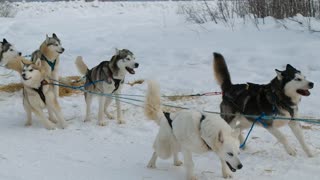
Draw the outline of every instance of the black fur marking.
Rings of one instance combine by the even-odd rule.
[[[201,124],[203,121],[203,119],[204,121],[206,117],[204,116],[206,115],[200,114],[202,115],[200,119],[200,131],[201,129]],[[204,139],[202,139],[205,144],[209,150],[212,150],[210,146],[208,145]]]
[[[167,120],[171,128],[172,128],[172,121],[173,121],[170,117],[170,113],[166,112],[163,112],[163,113]]]

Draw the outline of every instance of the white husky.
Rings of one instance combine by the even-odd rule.
[[[27,114],[27,119],[26,126],[30,126],[32,123],[32,113],[38,116],[39,119],[47,129],[51,130],[56,128],[55,122],[63,128],[66,128],[66,123],[62,115],[59,104],[55,95],[54,94],[53,89],[48,86],[48,81],[45,80],[45,72],[42,68],[42,62],[39,58],[34,64],[25,60],[21,62],[23,62],[23,68],[21,72],[22,81],[23,85],[23,102],[24,108]],[[49,114],[53,114],[56,115],[48,118],[46,117],[43,111],[44,107],[48,109]]]
[[[158,134],[154,142],[153,149],[154,147],[154,152],[147,167],[151,168],[155,168],[156,161],[159,156],[162,159],[169,159],[173,154],[174,160],[174,165],[178,166],[182,164],[178,158],[178,152],[183,152],[185,166],[187,170],[187,180],[195,180],[196,178],[193,173],[194,165],[192,158],[192,153],[202,153],[212,151],[218,155],[220,159],[222,167],[222,173],[224,178],[232,178],[232,172],[243,167],[238,157],[240,151],[239,148],[239,142],[238,137],[240,133],[240,129],[233,130],[224,120],[217,116],[211,115],[189,110],[183,110],[172,114],[161,111],[159,85],[153,81],[149,81],[145,107],[145,113],[148,118],[154,120],[160,127]]]

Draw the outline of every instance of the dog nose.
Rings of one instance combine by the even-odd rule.
[[[22,54],[23,53],[19,52],[18,55],[21,56]]]
[[[24,74],[22,74],[22,76],[24,79],[26,75]]]
[[[313,88],[314,87],[314,83],[310,82],[309,85],[310,88]]]
[[[66,49],[62,48],[62,52],[66,51],[64,50]]]
[[[138,68],[139,67],[139,63],[135,63],[135,68]]]
[[[236,167],[239,169],[240,169],[244,166],[241,164],[240,164]]]

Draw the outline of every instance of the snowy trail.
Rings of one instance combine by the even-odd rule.
[[[140,65],[135,76],[127,75],[127,81],[144,78],[150,78],[158,80],[161,86],[161,92],[168,95],[173,94],[195,93],[220,90],[213,78],[212,67],[212,52],[217,51],[224,55],[229,66],[234,83],[248,82],[267,83],[275,76],[274,69],[283,69],[288,62],[300,70],[316,84],[311,96],[303,99],[299,108],[302,116],[320,117],[319,107],[320,93],[318,89],[320,73],[319,49],[320,45],[320,35],[304,32],[283,30],[270,20],[266,20],[267,24],[258,31],[252,26],[242,26],[239,21],[239,28],[233,31],[223,26],[207,23],[202,27],[186,22],[183,16],[177,14],[177,2],[158,2],[154,3],[136,2],[106,3],[60,2],[58,3],[27,3],[19,5],[19,12],[15,18],[0,18],[1,29],[0,36],[15,44],[17,48],[25,54],[29,54],[38,47],[45,37],[46,33],[50,34],[54,32],[59,36],[66,51],[61,58],[60,74],[64,76],[69,75],[79,75],[74,65],[75,56],[82,55],[89,66],[93,67],[101,61],[111,58],[114,47],[127,48],[134,52]],[[142,109],[123,104],[124,116],[128,124],[118,125],[113,119],[106,128],[97,126],[97,103],[93,103],[93,122],[83,123],[85,104],[82,94],[59,99],[66,119],[69,119],[69,127],[65,130],[46,131],[35,117],[33,127],[24,128],[25,114],[22,106],[21,91],[13,94],[0,93],[1,116],[0,121],[0,180],[11,180],[37,179],[46,180],[62,179],[67,180],[108,179],[117,180],[124,179],[141,180],[184,179],[184,168],[172,166],[172,160],[159,160],[157,169],[153,170],[145,168],[152,153],[152,143],[158,129],[156,124],[145,119]],[[311,130],[304,130],[306,140],[319,154],[314,158],[307,158],[289,128],[282,128],[290,143],[298,150],[297,157],[288,156],[281,145],[263,128],[255,128],[248,142],[249,149],[241,153],[244,169],[234,174],[236,179],[300,179],[304,178],[317,179],[320,174],[320,145],[319,134],[320,126],[311,125]],[[222,179],[219,161],[213,153],[201,155],[194,155],[196,175],[202,180],[211,179]],[[174,103],[192,108],[219,111],[220,96],[215,96]],[[123,94],[145,94],[146,84],[131,88],[125,85]],[[0,77],[0,84],[19,82],[19,77],[14,73],[10,78]],[[9,72],[1,68],[1,74]],[[116,108],[110,107],[113,114]]]

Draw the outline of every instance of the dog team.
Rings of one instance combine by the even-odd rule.
[[[288,64],[285,70],[275,70],[276,74],[270,83],[261,85],[252,83],[240,84],[233,84],[224,57],[218,53],[213,53],[213,67],[214,75],[223,92],[223,99],[220,105],[221,117],[207,113],[191,110],[183,110],[173,113],[162,111],[161,106],[159,85],[154,81],[148,81],[148,89],[145,102],[145,115],[150,119],[155,121],[160,127],[153,145],[154,151],[147,168],[156,168],[156,158],[167,159],[173,156],[173,165],[178,166],[182,165],[177,153],[182,152],[188,180],[195,180],[197,176],[193,175],[194,164],[192,158],[192,153],[204,153],[212,150],[220,158],[223,178],[233,178],[232,173],[244,167],[239,159],[240,143],[244,142],[242,131],[250,127],[256,119],[244,116],[244,114],[259,116],[263,113],[267,116],[275,116],[273,120],[260,120],[260,124],[278,140],[284,147],[287,153],[292,156],[296,155],[295,149],[289,144],[285,135],[278,128],[288,124],[307,156],[311,157],[315,155],[306,142],[299,122],[291,120],[276,120],[277,115],[295,119],[298,115],[298,105],[302,96],[309,96],[314,84],[306,79],[300,71]],[[1,42],[0,51],[0,63],[5,67],[16,71],[20,73],[23,86],[23,105],[27,115],[26,126],[30,126],[32,122],[32,114],[33,112],[47,129],[54,129],[58,126],[65,129],[67,124],[62,115],[58,100],[59,87],[50,84],[54,81],[58,81],[59,67],[60,62],[59,57],[64,51],[60,40],[55,33],[51,37],[47,36],[40,48],[32,53],[31,61],[26,59],[5,39]],[[86,77],[85,87],[86,115],[84,121],[90,121],[90,107],[94,93],[114,94],[116,98],[117,120],[120,124],[124,123],[119,97],[126,73],[135,74],[135,68],[139,67],[132,52],[126,49],[116,51],[109,61],[104,61],[90,70],[79,55],[76,59],[75,64],[81,74]],[[114,118],[107,110],[112,101],[112,97],[101,96],[99,98],[98,125],[107,126],[106,116],[110,119]],[[46,107],[48,111],[48,119],[43,111]]]

